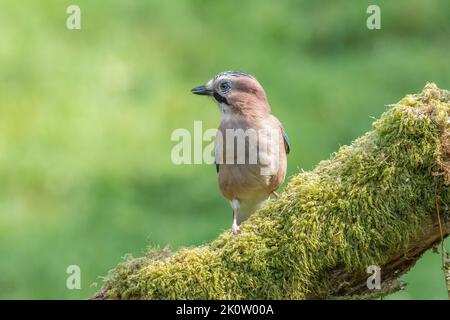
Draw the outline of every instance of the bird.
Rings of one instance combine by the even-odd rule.
[[[287,156],[291,149],[288,137],[282,124],[272,113],[267,96],[262,86],[254,76],[248,73],[237,71],[225,71],[216,75],[203,85],[197,86],[191,90],[192,94],[210,96],[219,107],[221,118],[215,141],[214,157],[220,190],[224,197],[229,200],[233,211],[231,232],[234,236],[240,233],[240,224],[265,203],[272,196],[280,197],[276,191],[285,179],[287,168]],[[245,142],[240,150],[239,143]]]

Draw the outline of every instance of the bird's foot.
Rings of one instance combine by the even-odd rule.
[[[231,228],[231,233],[234,235],[238,235],[240,232],[240,228],[237,224],[233,224]]]
[[[271,193],[277,198],[280,198],[280,196],[274,189]]]

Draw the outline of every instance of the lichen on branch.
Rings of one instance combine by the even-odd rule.
[[[373,125],[373,129],[350,145],[341,147],[329,160],[320,162],[314,170],[297,174],[290,179],[280,199],[274,200],[252,215],[241,227],[241,233],[236,237],[225,231],[214,241],[204,246],[182,249],[175,252],[152,250],[144,257],[127,259],[111,271],[103,288],[96,298],[123,299],[299,299],[371,297],[372,292],[365,287],[368,265],[379,265],[382,271],[382,287],[379,296],[399,289],[398,277],[406,272],[422,254],[439,240],[436,224],[435,202],[438,196],[446,236],[448,232],[450,194],[448,185],[450,181],[448,140],[450,107],[449,92],[438,88],[429,82],[420,94],[409,95],[390,107]]]

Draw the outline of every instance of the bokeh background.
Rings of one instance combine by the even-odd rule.
[[[406,94],[420,91],[427,81],[433,81],[443,88],[450,88],[450,0],[344,1],[230,1],[183,0],[177,1],[23,0],[2,0],[0,6],[0,298],[85,299],[101,288],[103,276],[127,254],[143,255],[147,246],[192,246],[210,241],[230,226],[231,213],[229,205],[218,192],[214,165],[173,165],[170,156],[174,143],[169,138],[175,128],[193,129],[194,120],[202,120],[204,128],[216,128],[220,113],[211,101],[190,94],[190,89],[223,70],[235,69],[254,73],[266,89],[275,115],[283,122],[291,140],[292,152],[289,158],[289,174],[309,169],[336,150],[371,129],[371,124],[386,108]],[[428,253],[404,279],[410,283],[405,290],[390,297],[401,299],[443,299],[447,297],[438,254]],[[66,267],[73,264],[81,266],[82,290],[67,290],[66,285]],[[81,31],[66,29],[66,9],[71,3],[81,6]],[[366,26],[368,4],[377,4],[381,8],[382,30],[369,31]]]

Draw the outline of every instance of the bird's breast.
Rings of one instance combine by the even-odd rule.
[[[267,198],[271,191],[277,189],[284,179],[286,171],[286,155],[284,151],[284,144],[283,139],[278,128],[271,125],[270,121],[254,123],[249,123],[240,119],[230,118],[222,121],[218,131],[218,137],[216,137],[216,160],[219,165],[219,174],[218,176],[220,188],[225,197],[229,199],[254,199],[259,198],[263,199]]]

